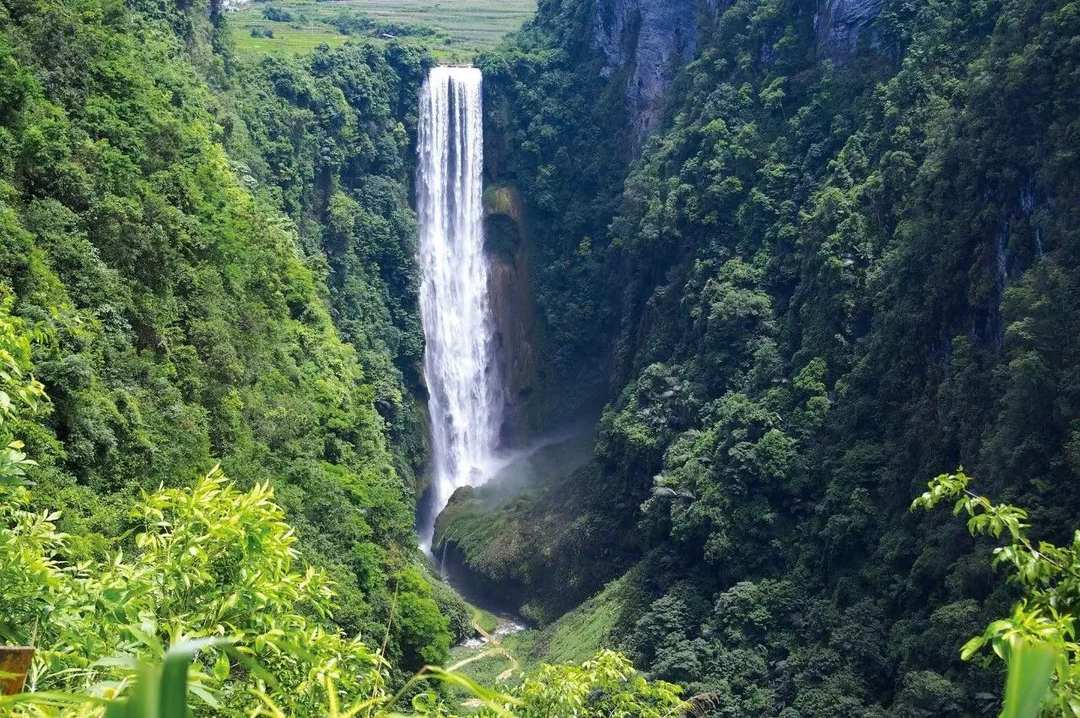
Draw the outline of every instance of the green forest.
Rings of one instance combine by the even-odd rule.
[[[1080,716],[1080,22],[1076,0],[546,0],[504,16],[462,0],[442,0],[434,30],[411,4],[406,25],[334,0],[223,5],[220,0],[0,0],[0,716],[124,718],[248,717],[792,718]],[[483,233],[495,330],[487,375],[501,379],[499,451],[524,459],[455,491],[420,548],[440,448],[423,260],[425,112],[430,70],[447,60],[482,71]],[[245,22],[285,31],[301,11],[342,36],[267,49]]]

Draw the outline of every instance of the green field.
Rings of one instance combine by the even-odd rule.
[[[382,42],[396,40],[419,43],[429,47],[440,60],[448,62],[468,62],[478,52],[494,47],[508,33],[518,29],[535,11],[537,0],[326,0],[273,0],[247,3],[229,12],[236,49],[241,53],[303,54],[324,43],[332,46],[343,44],[352,37],[362,37]],[[268,14],[284,16],[280,19],[267,18],[268,8],[274,8]]]

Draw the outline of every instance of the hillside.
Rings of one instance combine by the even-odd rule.
[[[528,255],[536,261],[534,288],[548,365],[536,378],[542,396],[568,388],[566,402],[603,376],[608,398],[591,467],[491,510],[489,502],[461,500],[441,531],[477,573],[494,581],[511,574],[527,614],[550,620],[632,567],[636,589],[603,644],[624,648],[649,675],[719,695],[718,715],[978,715],[998,679],[990,669],[960,660],[960,646],[1016,597],[990,566],[988,549],[946,516],[909,513],[908,506],[930,478],[963,464],[984,492],[1027,507],[1041,538],[1067,542],[1076,526],[1074,352],[1077,159],[1077,9],[1069,2],[943,3],[917,8],[905,2],[826,4],[791,2],[686,4],[546,2],[535,22],[507,48],[485,55],[493,181],[515,187],[526,203]],[[518,543],[517,527],[561,526]],[[687,63],[669,75],[649,75],[657,63]],[[515,534],[476,533],[475,525],[508,526]]]
[[[213,48],[222,39],[211,8],[127,10],[121,6],[45,1],[6,8],[0,42],[4,160],[0,167],[4,305],[48,339],[35,348],[34,370],[51,400],[52,412],[8,430],[40,465],[34,475],[33,508],[63,510],[57,529],[70,535],[71,560],[91,560],[131,549],[131,504],[146,490],[190,485],[218,463],[245,488],[269,481],[298,536],[302,560],[327,571],[338,584],[337,624],[351,633],[382,634],[401,594],[414,592],[421,629],[397,620],[388,649],[404,671],[444,655],[452,636],[425,582],[412,531],[414,468],[424,441],[405,383],[420,341],[410,331],[409,267],[412,226],[407,201],[409,143],[394,110],[417,91],[424,55],[356,48],[325,56],[317,79],[307,65],[279,62],[237,69]],[[322,113],[324,131],[343,147],[371,147],[367,156],[350,149],[339,181],[333,171],[340,159],[312,156],[317,128],[289,143],[259,141],[275,125]],[[329,74],[343,86],[354,87],[364,73],[380,79],[363,95],[350,91],[351,106]],[[379,219],[360,223],[366,204],[377,208]],[[365,190],[359,201],[347,195],[358,182]],[[15,634],[29,640],[27,624]]]
[[[494,48],[506,34],[517,30],[535,12],[536,0],[446,0],[434,3],[423,0],[283,0],[271,2],[256,0],[238,6],[229,13],[233,40],[238,52],[244,55],[262,54],[293,55],[309,52],[324,43],[334,48],[358,37],[381,44],[393,41],[401,41],[423,46],[441,62],[468,63],[477,52]]]

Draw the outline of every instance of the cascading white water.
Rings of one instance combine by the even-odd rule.
[[[434,521],[457,487],[482,484],[489,477],[501,419],[502,392],[495,359],[494,330],[488,292],[488,267],[483,245],[482,174],[483,167],[482,76],[478,68],[436,67],[431,70],[421,96],[418,148],[419,154],[417,202],[420,225],[420,264],[423,278],[420,294],[420,308],[426,342],[424,369],[429,395],[433,457],[431,515],[420,531],[425,548],[430,547]]]

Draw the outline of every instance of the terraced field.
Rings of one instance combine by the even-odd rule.
[[[508,33],[518,28],[535,12],[536,0],[274,0],[269,2],[247,2],[231,11],[230,17],[236,48],[242,54],[259,53],[298,54],[310,51],[320,44],[339,45],[354,37],[363,36],[385,42],[396,40],[421,43],[431,48],[438,58],[447,62],[467,62],[478,52],[493,47]]]

